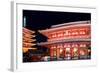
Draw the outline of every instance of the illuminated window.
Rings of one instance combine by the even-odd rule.
[[[78,32],[75,32],[76,35],[78,35]]]
[[[64,58],[64,48],[60,48],[60,58]]]
[[[80,58],[87,58],[88,53],[88,49],[85,47],[81,47],[80,50]]]
[[[84,50],[80,50],[80,55],[85,55],[85,51]]]
[[[70,48],[66,48],[66,52],[70,52]]]
[[[68,35],[68,31],[66,29],[66,33],[65,31],[64,35]]]
[[[64,52],[63,51],[63,49],[60,49],[60,53]]]
[[[85,34],[85,31],[80,31],[80,34]]]
[[[58,37],[62,37],[63,35],[63,33],[58,33]]]
[[[73,55],[74,57],[78,56],[78,48],[73,48]]]
[[[80,44],[80,48],[79,52],[80,56],[80,59],[86,59],[90,57],[89,52],[91,50],[89,50],[87,45],[85,44]]]
[[[71,52],[69,47],[67,47],[65,53],[65,59],[71,59]]]
[[[77,52],[78,50],[79,49],[75,48],[74,47],[73,52]]]
[[[57,55],[57,52],[55,48],[54,50],[54,57],[58,56]]]
[[[72,33],[68,33],[69,37],[71,34]]]

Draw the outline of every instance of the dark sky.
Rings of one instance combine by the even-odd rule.
[[[51,25],[55,25],[68,22],[78,21],[91,20],[91,14],[89,13],[79,13],[65,12],[60,12],[46,11],[39,11],[27,10],[23,10],[23,18],[25,15],[26,19],[26,28],[28,28],[34,30],[38,30],[43,29],[50,28]]]

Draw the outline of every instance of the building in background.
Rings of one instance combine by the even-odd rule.
[[[91,25],[90,21],[79,21],[77,22],[73,22],[60,24],[56,25],[52,25],[51,28],[42,30],[39,30],[40,33],[44,35],[48,38],[47,42],[43,42],[37,43],[39,46],[43,46],[47,47],[50,51],[49,54],[50,52],[50,60],[67,60],[82,59],[90,59],[91,57]]]
[[[33,43],[37,40],[33,38],[37,35],[35,35],[35,31],[33,31],[23,27],[23,51],[24,53],[28,51],[30,49],[35,50],[33,49],[38,49],[34,47],[36,44],[37,43]]]

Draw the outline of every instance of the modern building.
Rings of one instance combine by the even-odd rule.
[[[40,33],[44,35],[48,38],[47,42],[44,42],[36,43],[40,46],[44,46],[48,48],[49,50],[50,48],[50,59],[53,60],[67,60],[82,59],[90,59],[91,57],[91,22],[89,21],[78,21],[76,22],[72,22],[60,24],[51,26],[51,28],[42,30],[39,30]]]

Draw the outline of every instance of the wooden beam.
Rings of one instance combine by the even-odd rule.
[[[23,47],[31,47],[37,45],[34,43],[23,43]]]
[[[23,41],[31,42],[29,41],[34,42],[37,40],[35,39],[33,39],[25,38],[24,36]]]

